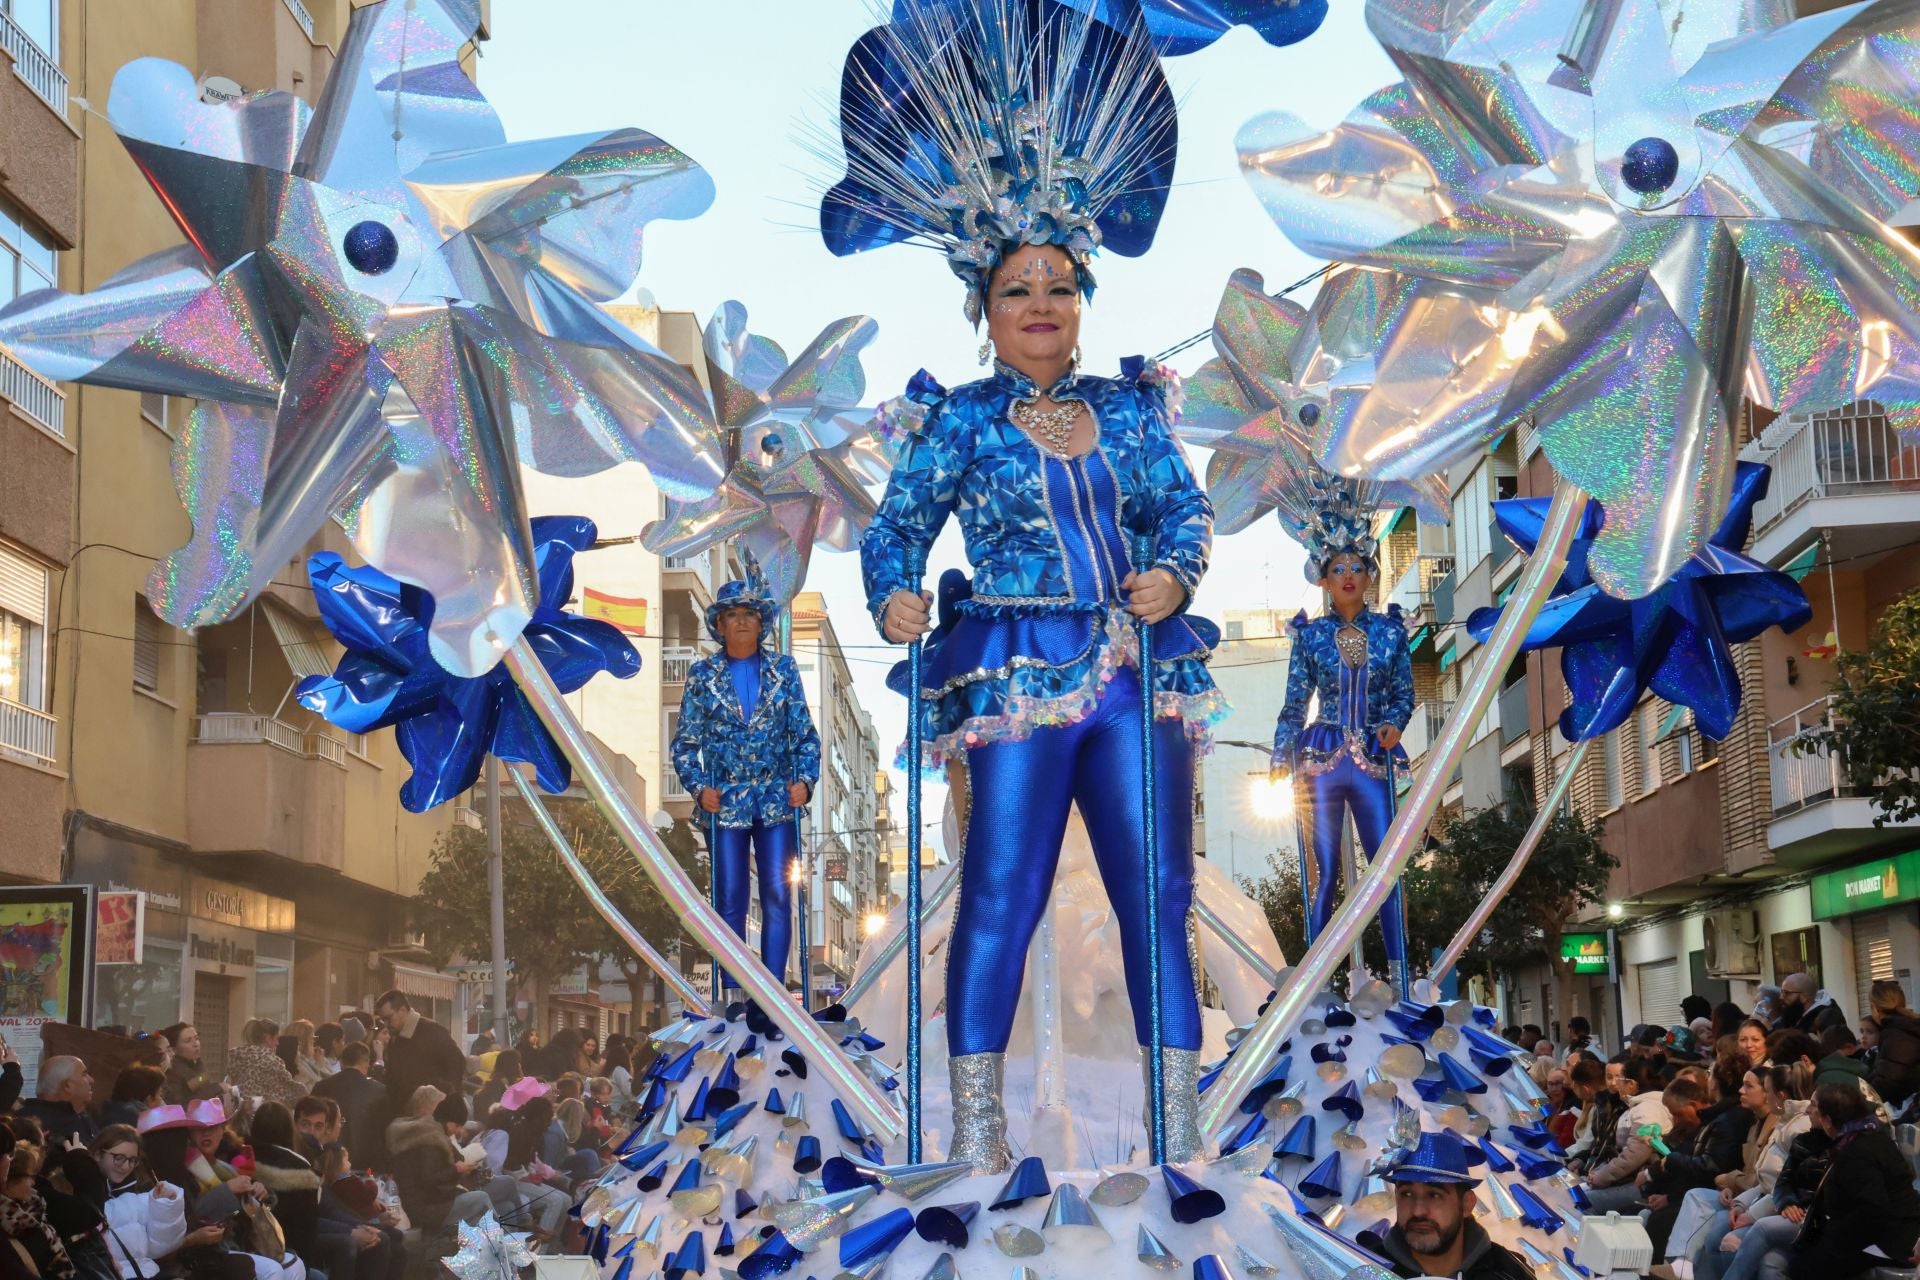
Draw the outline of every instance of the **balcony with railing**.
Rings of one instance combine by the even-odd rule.
[[[42,377],[23,363],[7,348],[0,346],[0,396],[11,402],[21,413],[57,436],[65,436],[65,393],[54,383]]]
[[[1387,597],[1387,603],[1398,605],[1409,619],[1418,622],[1426,622],[1421,611],[1431,607],[1435,585],[1453,572],[1454,558],[1450,555],[1419,554],[1411,561]]]
[[[63,118],[67,115],[68,79],[54,58],[4,9],[0,9],[0,46],[12,59],[15,73],[43,102]]]
[[[1503,747],[1527,736],[1529,726],[1528,705],[1528,682],[1524,677],[1500,691],[1498,698],[1498,720]]]
[[[666,556],[663,560],[663,571],[666,576],[665,585],[668,589],[695,589],[697,595],[703,597],[703,603],[711,598],[713,588],[711,560],[711,554],[703,553],[690,556]]]
[[[1842,754],[1821,744],[1820,739],[1832,723],[1832,698],[1825,696],[1773,722],[1769,730],[1769,761],[1772,816],[1767,842],[1781,862],[1806,863],[1886,842],[1892,828],[1916,826],[1920,823],[1891,823],[1877,829],[1870,789],[1854,785]]]
[[[687,646],[663,646],[661,657],[662,680],[664,684],[674,686],[685,685],[691,667],[700,655],[698,648]]]
[[[1878,407],[1864,401],[1833,411],[1790,415],[1776,421],[1742,451],[1741,459],[1768,463],[1772,471],[1767,494],[1754,505],[1754,557],[1776,564],[1801,550],[1819,530],[1833,529],[1838,553],[1849,555],[1870,553],[1911,539],[1908,527],[1920,521],[1913,495],[1920,494],[1920,446],[1905,442]]]
[[[55,763],[57,721],[52,715],[0,697],[0,757],[17,756],[31,763],[49,767]]]
[[[213,713],[196,717],[187,756],[188,836],[197,851],[226,854],[266,854],[336,871],[344,869],[349,763],[347,743],[329,733],[305,731],[267,714]]]
[[[1424,756],[1440,733],[1453,706],[1452,702],[1428,701],[1416,706],[1403,734],[1402,745],[1410,761],[1416,763]]]

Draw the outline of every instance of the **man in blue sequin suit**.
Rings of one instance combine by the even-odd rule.
[[[1122,379],[1081,376],[1075,360],[1082,298],[1072,258],[1056,245],[1027,245],[1010,252],[987,281],[986,311],[996,360],[990,377],[947,392],[922,373],[908,395],[915,407],[887,492],[861,544],[865,584],[876,621],[889,641],[906,642],[927,632],[930,605],[911,569],[956,513],[975,577],[926,653],[920,706],[930,767],[951,763],[971,796],[945,1000],[955,1125],[947,1156],[992,1172],[1008,1164],[1000,1080],[1032,933],[1047,905],[1071,806],[1078,805],[1122,932],[1124,962],[1139,1043],[1149,1042],[1148,948],[1161,952],[1169,1159],[1190,1159],[1201,1145],[1193,1117],[1201,1030],[1186,928],[1192,893],[1193,763],[1223,705],[1204,666],[1217,631],[1183,615],[1208,563],[1213,511],[1172,434],[1163,377],[1131,361]],[[1161,916],[1157,938],[1149,939],[1145,908],[1142,697],[1134,619],[1153,625]]]
[[[1309,546],[1308,576],[1317,578],[1329,602],[1326,613],[1309,620],[1303,611],[1288,625],[1292,638],[1286,698],[1276,729],[1271,760],[1275,778],[1293,778],[1296,814],[1311,843],[1316,873],[1307,937],[1314,938],[1330,919],[1341,874],[1340,845],[1348,813],[1352,814],[1361,849],[1371,859],[1385,835],[1393,814],[1392,779],[1406,777],[1407,759],[1399,741],[1415,703],[1407,635],[1397,605],[1380,614],[1366,605],[1375,569],[1375,543],[1365,536]],[[1402,894],[1397,885],[1381,917],[1388,959],[1404,982],[1405,945]],[[1317,698],[1317,716],[1307,723],[1309,702]]]
[[[798,823],[819,776],[820,744],[795,661],[763,647],[780,610],[757,577],[724,584],[705,614],[709,632],[724,648],[694,663],[687,676],[679,723],[671,748],[674,769],[710,825],[715,896],[720,913],[737,934],[745,938],[750,864],[758,876],[762,919],[761,956],[774,977],[784,979],[793,930],[789,889],[792,862],[798,852]]]

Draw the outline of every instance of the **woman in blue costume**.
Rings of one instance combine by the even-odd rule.
[[[715,897],[720,913],[735,933],[744,938],[749,904],[749,866],[757,872],[762,913],[761,955],[771,974],[785,975],[791,940],[790,868],[798,847],[797,824],[819,775],[820,744],[794,659],[764,649],[780,609],[756,573],[746,580],[725,583],[706,612],[708,631],[723,649],[694,663],[687,676],[679,723],[670,749],[677,776],[712,824]],[[733,975],[725,975],[726,986],[738,988]]]
[[[1377,569],[1377,544],[1371,534],[1368,509],[1339,477],[1321,477],[1323,504],[1318,517],[1301,536],[1310,557],[1305,573],[1326,592],[1327,611],[1310,620],[1303,611],[1288,625],[1292,640],[1286,699],[1275,732],[1271,766],[1276,779],[1293,778],[1295,810],[1311,842],[1316,873],[1307,937],[1314,938],[1331,917],[1340,876],[1341,835],[1350,812],[1361,848],[1370,860],[1384,838],[1393,814],[1392,779],[1406,775],[1407,758],[1399,742],[1415,703],[1407,635],[1397,605],[1377,613],[1366,603]],[[1396,885],[1381,918],[1388,960],[1404,992],[1406,955],[1401,889]],[[1308,724],[1309,702],[1317,699],[1317,716]]]
[[[1223,705],[1203,665],[1216,631],[1183,615],[1208,565],[1213,511],[1172,434],[1165,380],[1132,360],[1118,379],[1083,376],[1076,360],[1082,307],[1093,286],[1087,260],[1102,237],[1145,251],[1172,166],[1173,107],[1153,52],[1141,40],[1040,0],[979,0],[956,11],[934,0],[863,39],[850,56],[842,115],[850,177],[828,194],[822,217],[829,246],[846,253],[898,238],[901,226],[942,243],[969,290],[968,315],[987,320],[992,376],[947,392],[923,372],[910,388],[900,458],[861,546],[865,586],[877,626],[895,644],[927,634],[930,607],[917,568],[950,516],[957,517],[975,577],[926,654],[920,708],[930,765],[953,764],[971,794],[945,997],[954,1131],[947,1158],[970,1160],[983,1172],[1007,1167],[1003,1069],[1032,933],[1046,908],[1071,806],[1078,805],[1118,921],[1137,1038],[1149,1042],[1148,954],[1159,949],[1170,1161],[1199,1154],[1196,1087],[1201,1029],[1188,942],[1194,761]],[[1155,787],[1161,876],[1158,936],[1147,936],[1142,748],[1143,693],[1134,620],[1154,626]],[[924,165],[897,164],[900,154],[926,158],[889,110],[915,121],[939,112],[943,145],[975,128],[992,135],[972,154],[944,156],[950,224],[924,222]],[[1062,48],[1080,52],[1071,81],[1051,61]],[[886,83],[900,96],[874,103],[873,85]]]

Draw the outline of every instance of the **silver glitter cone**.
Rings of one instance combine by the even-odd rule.
[[[868,1185],[842,1192],[817,1196],[776,1206],[771,1219],[794,1247],[804,1252],[811,1252],[825,1242],[835,1239],[845,1231],[859,1211],[879,1194],[879,1188]]]
[[[1096,1185],[1089,1197],[1091,1204],[1104,1207],[1117,1207],[1132,1204],[1146,1192],[1151,1182],[1143,1175],[1128,1171],[1122,1171],[1108,1176]]]
[[[1172,1253],[1143,1222],[1137,1227],[1136,1252],[1141,1264],[1152,1270],[1170,1272],[1179,1270],[1186,1264]]]
[[[1037,1232],[1016,1223],[1003,1223],[994,1229],[992,1237],[996,1245],[1004,1255],[1015,1258],[1038,1256],[1046,1249],[1045,1239]]]
[[[1104,1248],[1111,1244],[1112,1239],[1077,1186],[1063,1181],[1056,1189],[1049,1205],[1041,1233],[1047,1244],[1054,1249],[1066,1252],[1085,1253]]]

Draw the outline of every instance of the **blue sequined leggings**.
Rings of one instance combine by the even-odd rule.
[[[1388,779],[1371,777],[1350,757],[1342,754],[1328,771],[1304,778],[1296,799],[1300,820],[1312,844],[1317,873],[1312,902],[1312,935],[1317,938],[1331,917],[1343,871],[1351,876],[1353,869],[1340,867],[1341,835],[1349,809],[1352,813],[1361,849],[1370,860],[1381,845],[1393,815]],[[1405,959],[1401,890],[1397,882],[1380,916],[1388,961],[1397,964]]]
[[[1077,724],[1038,729],[1025,741],[990,744],[966,753],[972,797],[946,987],[947,1042],[952,1056],[1006,1051],[1023,984],[1029,943],[1049,901],[1071,805],[1078,804],[1106,890],[1120,923],[1125,973],[1138,1041],[1148,1043],[1150,1018],[1145,899],[1140,684],[1132,667],[1119,670],[1091,715]],[[1200,1048],[1200,1018],[1187,942],[1187,918],[1193,895],[1192,832],[1193,749],[1180,720],[1156,721],[1156,792],[1160,869],[1160,938],[1164,1045],[1184,1049]]]
[[[776,823],[756,822],[752,828],[718,827],[718,846],[713,861],[719,913],[736,934],[744,938],[749,906],[749,843],[759,882],[761,913],[761,956],[775,978],[784,978],[793,930],[789,880],[791,864],[797,852],[796,822],[790,819]],[[726,986],[739,986],[730,973],[723,978]]]

